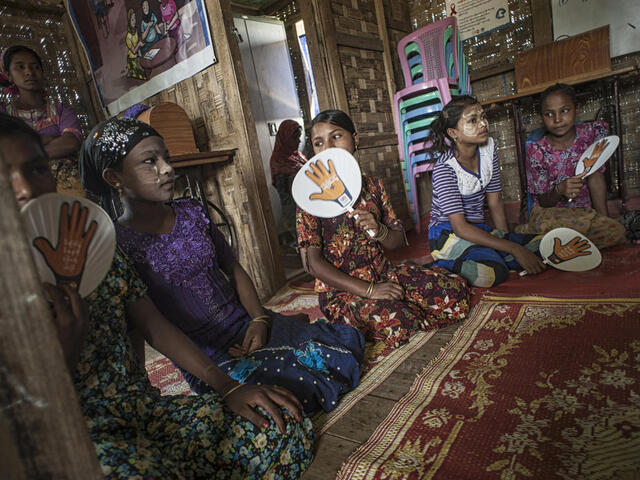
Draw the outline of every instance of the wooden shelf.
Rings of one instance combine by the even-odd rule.
[[[237,148],[216,150],[207,152],[197,152],[188,154],[176,155],[171,157],[171,165],[175,168],[181,168],[188,167],[211,164],[215,164],[217,166],[221,166],[232,162]]]
[[[572,85],[576,85],[596,80],[628,74],[634,72],[638,72],[638,67],[633,66],[617,70],[594,74],[586,75],[581,75],[567,78],[535,86],[517,94],[498,98],[481,102],[482,105],[488,105],[509,102],[521,98],[533,95],[541,92],[551,85],[560,82]]]

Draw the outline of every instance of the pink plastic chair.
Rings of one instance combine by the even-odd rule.
[[[458,65],[458,49],[456,43],[458,38],[456,17],[448,17],[423,27],[402,38],[398,44],[397,48],[405,80],[405,87],[413,86],[413,77],[407,53],[407,46],[410,52],[416,52],[415,45],[409,45],[413,43],[418,46],[417,53],[421,57],[422,71],[422,81],[434,80],[444,77],[455,83],[459,79]],[[445,48],[446,41],[455,42],[452,51],[453,57],[454,75],[450,76],[448,72]],[[453,31],[447,31],[447,27],[452,27]]]

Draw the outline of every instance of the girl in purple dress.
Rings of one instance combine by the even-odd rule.
[[[192,199],[173,201],[174,174],[163,139],[150,126],[131,119],[112,119],[98,125],[84,143],[81,155],[81,172],[84,188],[108,202],[114,192],[119,192],[125,211],[117,220],[118,243],[129,256],[138,272],[149,286],[149,295],[162,313],[188,336],[231,377],[242,383],[257,384],[265,383],[282,385],[296,395],[308,413],[321,409],[329,411],[335,408],[339,396],[355,388],[359,379],[359,364],[363,357],[364,339],[356,330],[347,326],[333,326],[320,322],[311,325],[298,317],[287,317],[263,309],[252,282],[215,226],[210,223],[202,206]],[[184,370],[185,378],[196,392],[206,392],[208,387]],[[131,137],[139,138],[138,142],[129,141]]]

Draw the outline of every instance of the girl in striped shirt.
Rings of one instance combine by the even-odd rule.
[[[540,238],[528,235],[509,233],[502,199],[497,148],[488,131],[488,122],[480,104],[472,96],[458,96],[446,105],[440,115],[431,125],[429,140],[433,142],[431,150],[440,154],[433,171],[433,195],[431,216],[428,235],[431,251],[436,264],[459,274],[474,286],[489,287],[497,285],[507,280],[510,269],[525,269],[530,273],[541,273],[545,267],[536,254]],[[486,224],[484,214],[485,198],[488,205],[495,229]]]

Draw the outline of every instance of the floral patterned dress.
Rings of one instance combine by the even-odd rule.
[[[131,260],[137,272],[149,287],[148,295],[164,316],[187,335],[208,356],[230,376],[240,382],[254,384],[275,384],[286,388],[300,400],[307,414],[322,409],[328,412],[336,407],[339,396],[355,388],[359,381],[359,366],[364,354],[364,340],[358,331],[346,325],[331,325],[321,322],[310,323],[305,320],[268,311],[271,322],[267,343],[262,347],[242,357],[234,358],[228,353],[230,347],[241,343],[252,318],[243,306],[236,291],[224,275],[223,269],[232,266],[236,259],[233,252],[216,226],[211,224],[201,204],[191,198],[171,202],[176,217],[172,231],[166,235],[138,231],[118,224],[116,228],[118,242]],[[203,393],[211,389],[191,374],[182,370],[185,379],[196,392]]]
[[[227,408],[215,393],[198,396],[161,396],[159,390],[151,386],[143,367],[137,360],[128,340],[125,306],[145,296],[146,288],[123,255],[116,251],[111,269],[104,281],[87,299],[90,306],[89,328],[74,379],[87,425],[106,479],[217,479],[298,478],[311,461],[312,434],[310,421],[306,418],[301,424],[285,411],[287,433],[283,436],[273,421],[266,429],[260,429]]]
[[[412,265],[393,265],[384,255],[382,246],[365,232],[358,229],[353,219],[344,214],[334,218],[317,218],[298,208],[297,217],[298,244],[302,248],[320,248],[324,258],[332,265],[351,276],[367,281],[384,282],[390,281],[400,284],[406,293],[402,300],[378,300],[365,298],[349,292],[337,290],[316,278],[315,288],[319,295],[320,308],[330,322],[347,324],[359,329],[368,340],[384,341],[391,346],[397,346],[407,342],[414,332],[421,329],[425,330],[447,325],[463,319],[469,311],[469,291],[463,278],[438,267],[428,269]],[[363,187],[358,208],[371,211],[378,220],[395,230],[402,230],[402,226],[395,214],[381,181],[363,175]]]

